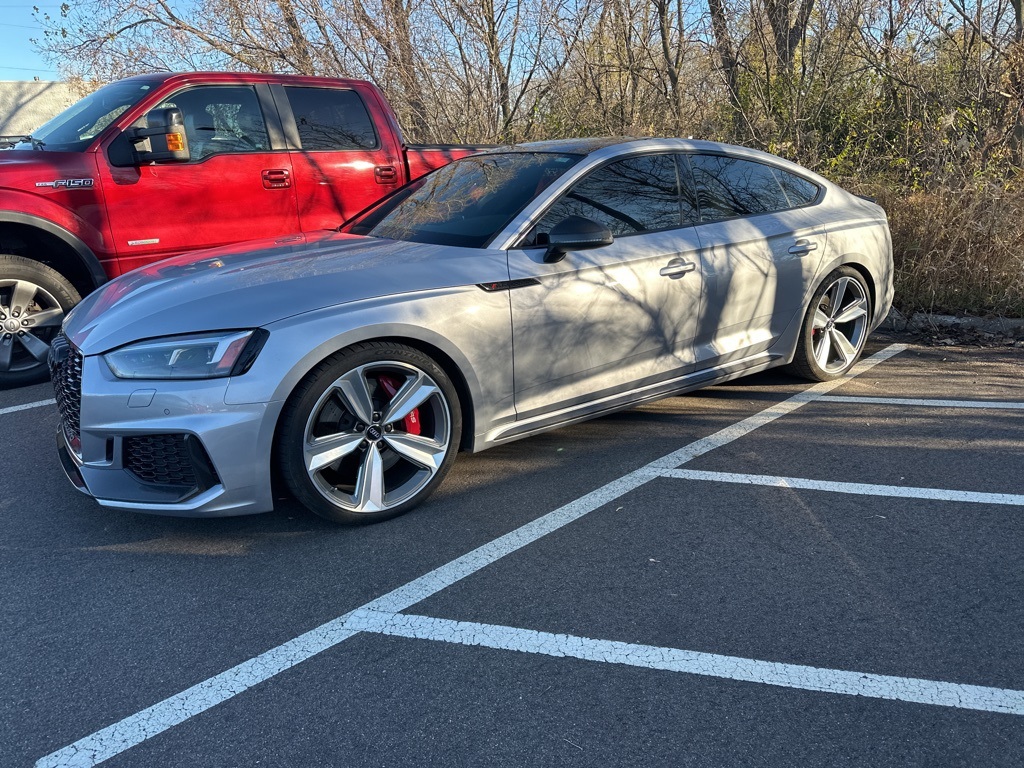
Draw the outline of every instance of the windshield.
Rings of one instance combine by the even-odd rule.
[[[511,152],[470,156],[443,167],[409,185],[341,230],[361,235],[416,242],[475,248],[483,247],[537,195],[581,159],[580,155],[545,153]]]
[[[93,139],[125,111],[136,103],[152,89],[153,84],[128,81],[122,81],[105,86],[87,96],[56,116],[32,133],[33,142],[20,144],[17,148],[24,149],[40,148],[53,151],[83,151]]]

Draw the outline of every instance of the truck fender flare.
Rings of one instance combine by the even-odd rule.
[[[79,238],[67,230],[45,219],[29,214],[10,211],[0,211],[0,222],[23,224],[36,228],[56,237],[62,241],[75,252],[76,256],[86,269],[95,289],[106,282],[108,278],[106,272],[98,259],[91,249]]]

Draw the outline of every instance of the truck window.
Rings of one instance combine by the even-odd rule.
[[[270,144],[265,122],[254,88],[242,86],[203,86],[187,89],[175,94],[161,105],[162,108],[178,107],[182,112],[192,160],[197,161],[216,154],[262,151],[269,151]]]
[[[368,150],[378,148],[378,141],[371,118],[358,94],[352,90],[286,86],[285,90],[296,122],[303,151]]]

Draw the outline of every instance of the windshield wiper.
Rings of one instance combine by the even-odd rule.
[[[40,149],[45,146],[45,142],[25,133],[20,135],[4,135],[0,136],[0,148],[10,148],[20,143],[31,143],[34,149]]]

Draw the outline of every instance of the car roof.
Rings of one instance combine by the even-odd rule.
[[[588,138],[564,139],[524,143],[491,148],[474,156],[515,152],[547,152],[583,155],[595,161],[602,161],[634,152],[688,152],[721,154],[770,164],[811,179],[817,184],[831,187],[831,182],[810,170],[786,159],[760,150],[721,142],[689,138],[592,137]]]
[[[586,137],[521,143],[491,148],[480,154],[519,152],[552,152],[585,155],[589,155],[606,149],[613,150],[615,154],[627,149],[636,151],[669,149],[680,151],[722,152],[739,155],[754,154],[770,157],[764,153],[749,148],[712,141],[689,138],[651,137]]]

